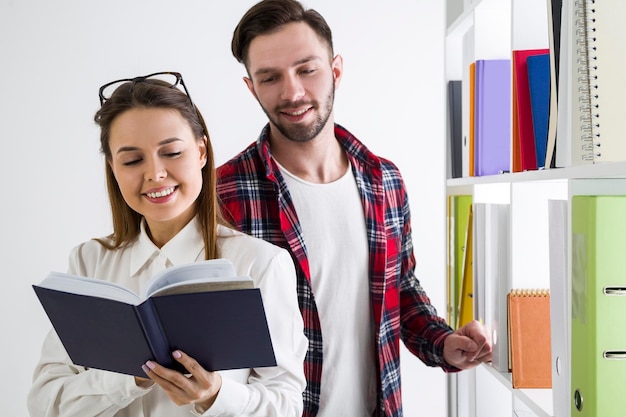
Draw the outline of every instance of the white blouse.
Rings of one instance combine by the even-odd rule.
[[[306,385],[303,364],[308,344],[303,332],[303,323],[297,301],[295,267],[287,251],[262,240],[219,226],[218,231],[219,256],[233,261],[237,275],[249,275],[261,291],[277,363],[275,367],[221,371],[222,387],[213,405],[202,416],[261,416],[265,417],[302,416],[302,394]],[[34,372],[33,383],[28,396],[28,408],[32,416],[167,417],[198,415],[192,406],[176,406],[157,385],[146,388],[137,387],[132,376],[76,366],[72,363],[55,332],[51,330],[44,342],[40,360]],[[74,248],[69,259],[69,273],[93,277],[119,283],[138,293],[154,274],[168,267],[204,259],[204,245],[198,222],[193,220],[160,250],[153,244],[143,228],[137,241],[121,249],[110,251],[94,240],[87,241]]]

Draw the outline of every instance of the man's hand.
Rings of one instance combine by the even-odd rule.
[[[451,365],[463,370],[472,368],[483,362],[491,362],[492,350],[492,346],[486,330],[482,324],[474,320],[451,334],[445,339],[443,355],[446,362]]]

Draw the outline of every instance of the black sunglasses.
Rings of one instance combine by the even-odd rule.
[[[99,90],[99,99],[102,106],[111,96],[118,87],[125,83],[130,82],[134,84],[136,83],[145,82],[149,83],[153,80],[159,80],[167,84],[171,88],[177,88],[179,84],[182,86],[185,93],[193,106],[193,102],[186,87],[181,74],[177,72],[158,72],[152,74],[131,78],[116,80],[103,85]]]
[[[116,80],[103,85],[99,90],[99,97],[101,106],[107,101],[118,87],[125,83],[130,82],[133,84],[142,82],[149,83],[153,83],[154,80],[159,80],[171,88],[178,88],[178,85],[181,85],[202,126],[202,130],[204,131],[204,135],[208,138],[208,133],[202,117],[198,109],[193,102],[181,75],[179,72],[158,72],[152,74],[131,78]]]

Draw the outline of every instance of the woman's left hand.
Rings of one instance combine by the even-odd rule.
[[[221,375],[217,372],[211,372],[204,369],[197,361],[180,350],[176,350],[172,354],[175,360],[182,364],[188,370],[188,376],[182,373],[162,366],[153,361],[148,361],[142,367],[150,379],[160,386],[174,403],[178,405],[192,404],[202,411],[207,410],[214,402],[218,394],[222,384]]]

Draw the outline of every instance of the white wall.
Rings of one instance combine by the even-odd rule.
[[[254,140],[266,119],[240,79],[245,72],[230,54],[230,36],[239,18],[254,1],[223,2],[194,0],[164,1],[0,0],[0,119],[2,198],[0,268],[3,289],[0,293],[0,355],[3,360],[3,388],[0,392],[0,409],[3,416],[26,416],[25,398],[44,334],[50,325],[31,288],[51,270],[65,270],[68,253],[79,242],[111,232],[103,175],[103,161],[98,150],[98,132],[91,118],[99,105],[96,89],[106,81],[162,70],[182,71],[191,94],[206,117],[219,164]],[[404,173],[412,203],[414,238],[419,276],[440,313],[444,314],[445,293],[444,103],[443,56],[444,3],[439,0],[305,0],[327,18],[334,32],[337,53],[344,55],[345,73],[336,101],[336,119],[377,153],[395,161]],[[442,370],[427,368],[411,355],[403,355],[405,415],[442,416],[446,415],[445,378]]]

